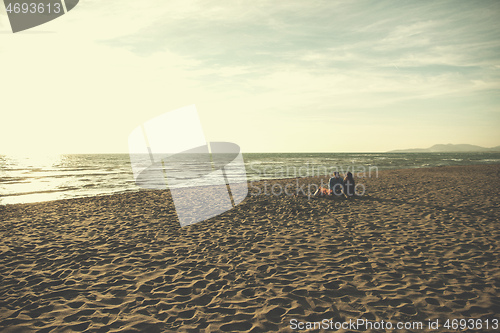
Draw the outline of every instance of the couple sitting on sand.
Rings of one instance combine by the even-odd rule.
[[[355,183],[351,172],[347,172],[344,179],[340,178],[339,172],[334,172],[333,177],[329,181],[329,187],[328,189],[320,187],[315,193],[314,195],[317,196],[334,195],[338,196],[343,195],[347,198],[355,196]]]

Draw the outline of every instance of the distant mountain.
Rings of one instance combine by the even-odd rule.
[[[500,152],[500,146],[493,147],[491,148],[487,148],[475,145],[465,144],[437,144],[429,148],[420,148],[412,149],[396,150],[388,151],[391,153],[410,153],[431,152]]]

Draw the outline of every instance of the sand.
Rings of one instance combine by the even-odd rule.
[[[422,322],[424,327],[399,331],[428,332],[428,320],[439,320],[439,331],[449,331],[442,326],[447,319],[472,318],[492,321],[500,318],[500,237],[498,211],[500,200],[500,165],[397,170],[380,172],[378,178],[355,178],[366,187],[366,195],[351,200],[336,198],[310,198],[306,196],[270,195],[249,196],[237,207],[216,217],[181,229],[168,191],[149,191],[30,204],[0,206],[0,332],[240,332],[293,332],[291,322],[307,324],[324,320],[340,323],[363,318],[373,322]],[[301,183],[319,183],[319,178],[300,179]],[[279,180],[268,184],[293,184],[294,180]],[[351,327],[338,332],[359,332]],[[373,329],[364,332],[383,332],[391,330]]]

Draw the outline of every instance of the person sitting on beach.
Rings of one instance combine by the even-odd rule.
[[[347,173],[343,181],[343,192],[346,197],[353,197],[355,194],[355,182],[353,178],[353,176],[351,172],[347,172]]]
[[[333,177],[330,178],[329,183],[329,188],[332,192],[334,194],[338,196],[342,194],[344,185],[344,183],[338,172],[334,172]]]

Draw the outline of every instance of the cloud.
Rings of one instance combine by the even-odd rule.
[[[499,110],[489,96],[499,89],[500,24],[494,19],[499,7],[498,2],[484,2],[480,5],[466,2],[370,2],[288,1],[284,2],[256,1],[250,6],[245,2],[154,0],[146,2],[86,0],[67,15],[38,29],[54,34],[3,34],[0,55],[4,63],[13,64],[3,70],[0,83],[5,109],[12,110],[6,118],[15,125],[0,134],[0,142],[13,137],[20,141],[19,128],[40,138],[40,145],[64,149],[125,151],[120,139],[139,123],[162,112],[193,103],[197,104],[209,138],[245,143],[255,151],[267,144],[252,135],[252,127],[273,133],[269,123],[286,124],[287,128],[303,127],[309,131],[336,119],[350,119],[348,111],[369,128],[370,123],[384,123],[379,116],[386,114],[411,128],[413,117],[401,111],[407,109],[449,109],[444,101],[467,98],[492,110]],[[245,118],[246,128],[238,129],[223,124],[237,122]],[[457,107],[454,111],[470,118],[470,109]],[[63,143],[55,133],[62,131],[68,139]],[[491,124],[499,119],[489,114]],[[283,128],[278,136],[288,132]]]

